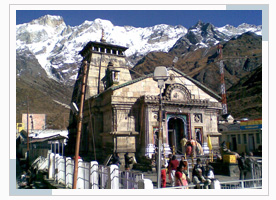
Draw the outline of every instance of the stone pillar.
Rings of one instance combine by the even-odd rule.
[[[145,148],[146,148],[145,152],[145,156],[147,156],[151,158],[155,148],[153,144],[151,143],[150,138],[149,121],[149,108],[150,107],[146,106],[145,111],[145,134],[144,132],[145,136]]]
[[[170,148],[168,144],[166,143],[163,144],[164,148],[165,155],[167,158],[168,155],[172,153]]]
[[[155,148],[153,144],[147,144],[146,149],[146,155],[144,156],[149,156],[147,157],[152,158],[153,153],[154,155]]]

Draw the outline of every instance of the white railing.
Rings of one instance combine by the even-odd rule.
[[[185,186],[180,186],[172,187],[160,188],[163,189],[221,189],[220,182],[217,180],[213,180],[210,185],[206,185],[203,183],[195,185],[196,184],[189,184]]]
[[[222,182],[220,183],[221,187],[221,189],[261,189],[262,187],[262,179],[247,179],[249,180],[244,180],[232,181]]]
[[[216,182],[214,182],[212,181],[211,185],[207,188],[206,187],[204,184],[194,185],[195,184],[190,184],[186,186],[182,186],[172,187],[160,188],[163,189],[194,189],[198,186],[199,186],[197,189],[262,189],[262,180],[261,178],[259,179],[253,179],[243,180],[229,181],[219,182],[217,179]]]
[[[144,179],[144,174],[130,171],[120,171],[118,166],[114,165],[106,166],[100,165],[95,161],[89,162],[85,162],[79,159],[77,185],[77,189],[146,189],[153,189],[152,181],[148,179]],[[47,158],[40,158],[35,161],[35,166],[43,166],[42,168],[38,167],[38,170],[48,170],[48,179],[53,179],[55,182],[63,185],[67,188],[72,188],[73,184],[74,160],[57,154],[50,153]],[[212,183],[208,187],[208,189],[242,189],[247,188],[253,189],[262,188],[262,178],[255,176],[255,179],[241,180],[221,182],[217,180],[213,180]],[[204,184],[196,185],[190,184],[186,186],[173,187],[159,188],[162,189],[193,189],[197,188],[202,189],[207,189]]]
[[[146,181],[146,182],[139,185],[139,181],[144,181],[144,177],[142,173],[137,173],[129,171],[120,171],[117,165],[112,165],[108,166],[100,165],[95,161],[89,162],[85,162],[79,159],[78,171],[77,186],[78,189],[140,189],[144,189],[140,187],[148,187],[150,181]],[[57,154],[50,153],[48,156],[48,159],[39,159],[48,161],[48,166],[47,170],[49,179],[53,179],[56,183],[64,185],[67,188],[72,188],[73,184],[74,160]]]

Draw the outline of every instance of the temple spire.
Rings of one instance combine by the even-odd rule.
[[[102,29],[102,36],[100,41],[104,43],[106,42],[105,38],[104,37],[104,29]]]

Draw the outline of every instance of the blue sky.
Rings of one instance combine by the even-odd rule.
[[[200,20],[205,23],[209,22],[218,27],[228,24],[235,26],[245,23],[257,25],[262,25],[262,10],[16,10],[16,23],[19,24],[26,23],[45,15],[49,14],[62,16],[66,24],[72,26],[76,26],[82,24],[85,20],[92,21],[97,18],[105,19],[111,21],[114,25],[119,26],[128,25],[136,27],[146,27],[153,26],[159,24],[179,25],[183,25],[184,27],[189,28],[194,25]]]

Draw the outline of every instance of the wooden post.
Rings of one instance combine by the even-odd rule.
[[[77,184],[78,170],[78,162],[80,143],[81,131],[82,127],[83,111],[84,101],[86,86],[87,67],[87,61],[84,61],[83,64],[83,76],[81,94],[81,99],[79,111],[79,116],[77,128],[76,146],[75,149],[75,156],[74,161],[75,159],[74,168],[73,189],[76,189]]]
[[[29,144],[30,140],[29,142],[29,96],[27,96],[27,168],[29,168],[30,154],[29,156],[30,152],[28,151],[30,151]]]

